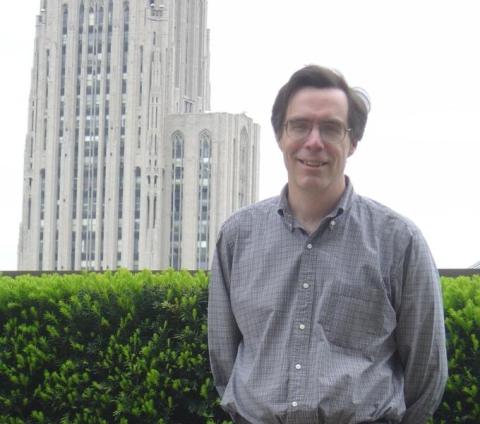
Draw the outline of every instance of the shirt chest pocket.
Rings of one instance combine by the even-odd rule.
[[[376,288],[359,287],[352,284],[339,284],[326,289],[322,296],[318,313],[318,321],[323,329],[325,337],[330,344],[351,350],[367,352],[371,353],[378,348],[382,341],[389,336],[395,327],[395,314],[384,291]]]

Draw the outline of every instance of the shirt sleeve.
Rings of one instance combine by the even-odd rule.
[[[406,405],[406,412],[401,422],[403,424],[424,424],[435,411],[441,401],[448,374],[442,296],[439,275],[429,249],[422,235],[418,233],[413,235],[407,250],[400,275],[404,275],[401,296],[401,304],[397,314],[397,325],[396,336],[399,355],[404,369],[404,393]]]
[[[242,338],[233,314],[230,301],[230,280],[232,257],[231,250],[226,242],[224,234],[220,231],[212,264],[209,286],[208,317],[208,339],[210,363],[215,385],[220,396],[222,396],[230,378],[237,353],[238,346]]]

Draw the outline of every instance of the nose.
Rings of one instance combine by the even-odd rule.
[[[305,140],[304,145],[305,147],[314,150],[320,150],[324,148],[325,146],[324,141],[323,141],[320,133],[320,129],[318,125],[313,125],[312,130],[311,130],[309,135],[308,136]]]

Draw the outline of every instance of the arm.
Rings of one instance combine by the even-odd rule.
[[[400,307],[397,313],[397,326],[396,335],[398,351],[404,370],[404,394],[407,409],[401,424],[422,424],[433,414],[441,401],[448,374],[442,297],[438,271],[425,241],[420,234],[413,234],[410,244],[407,250],[400,275],[404,275]]]
[[[215,254],[212,265],[209,287],[208,316],[208,340],[211,370],[214,378],[214,383],[220,396],[222,397],[230,377],[236,357],[239,343],[241,339],[241,335],[238,328],[231,308],[230,299],[230,277],[232,256],[224,237],[221,232],[217,242]]]

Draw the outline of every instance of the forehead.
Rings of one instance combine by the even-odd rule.
[[[313,118],[323,118],[321,117],[335,118],[346,122],[348,113],[348,102],[346,94],[340,88],[327,88],[303,87],[293,94],[288,103],[286,114],[286,118],[298,117]]]

